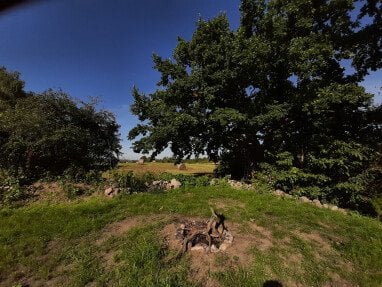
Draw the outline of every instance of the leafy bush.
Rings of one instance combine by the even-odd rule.
[[[88,195],[92,194],[95,190],[96,187],[93,185],[87,185],[83,183],[74,182],[66,178],[65,178],[58,181],[61,188],[64,191],[67,198],[72,199],[76,198],[83,195]]]
[[[118,131],[119,127],[113,114],[107,111],[96,109],[96,101],[85,103],[73,99],[62,91],[49,90],[41,94],[31,94],[23,91],[24,82],[20,80],[17,73],[11,73],[0,67],[0,168],[7,169],[14,177],[25,176],[30,179],[39,179],[45,176],[55,176],[62,175],[65,171],[73,174],[94,170],[98,171],[105,170],[116,165],[120,148]]]
[[[64,171],[63,176],[65,179],[79,183],[94,184],[98,184],[102,182],[103,180],[101,171],[95,170],[90,170],[88,171],[84,169],[73,166],[70,167]]]
[[[114,183],[126,193],[141,192],[145,192],[149,191],[149,184],[157,178],[151,173],[145,173],[141,175],[135,175],[131,170],[127,173],[116,171],[111,171],[109,180]]]
[[[19,180],[15,178],[11,177],[8,177],[4,178],[4,177],[0,179],[0,203],[6,204],[10,204],[16,202],[26,199],[30,196],[30,194],[29,190],[21,185]]]
[[[197,176],[184,174],[180,174],[162,173],[163,174],[159,175],[159,179],[169,181],[174,178],[183,184],[181,185],[184,186],[206,186],[210,185],[210,177],[209,177],[205,175],[201,176]]]

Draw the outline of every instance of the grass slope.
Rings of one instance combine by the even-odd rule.
[[[12,286],[18,284],[28,284],[32,286],[261,286],[269,280],[275,280],[285,286],[379,286],[382,281],[382,224],[372,219],[353,214],[347,214],[321,209],[289,199],[279,198],[267,193],[258,193],[251,191],[239,191],[223,187],[189,188],[154,194],[137,194],[108,200],[99,196],[58,204],[36,203],[17,209],[4,208],[0,210],[0,286]],[[169,247],[160,231],[174,221],[174,217],[209,217],[209,206],[213,206],[228,216],[228,227],[233,229],[235,238],[231,253],[214,255],[190,254],[177,261],[169,260],[176,251]],[[209,272],[198,274],[194,262],[199,258]],[[235,251],[234,245],[241,243],[247,243]],[[121,222],[131,222],[123,230]]]

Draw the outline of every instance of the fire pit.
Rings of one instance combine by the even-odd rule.
[[[178,255],[180,256],[189,250],[193,251],[198,250],[207,252],[217,252],[226,250],[233,242],[233,235],[230,233],[225,225],[225,219],[224,215],[218,213],[211,209],[212,215],[209,220],[186,220],[182,221],[176,231],[176,239],[182,242],[182,248]]]

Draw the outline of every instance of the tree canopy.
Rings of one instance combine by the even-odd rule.
[[[8,170],[15,175],[24,175],[30,178],[34,178],[45,175],[59,175],[71,168],[78,171],[101,170],[111,167],[116,164],[120,148],[119,142],[118,125],[113,114],[105,110],[96,111],[96,102],[90,103],[79,102],[74,100],[68,95],[61,91],[49,90],[41,94],[26,93],[23,89],[24,83],[19,78],[18,73],[12,73],[2,68],[0,72],[0,167]]]
[[[245,177],[269,164],[279,169],[288,171],[288,177],[297,173],[301,184],[308,181],[315,186],[331,186],[331,190],[349,187],[345,184],[371,165],[380,150],[381,120],[380,109],[372,104],[373,95],[366,93],[360,83],[367,74],[382,67],[382,5],[379,1],[327,0],[312,1],[308,0],[243,0],[240,7],[241,23],[237,31],[231,30],[226,16],[222,14],[210,20],[199,20],[191,40],[179,38],[171,59],[164,59],[157,55],[153,55],[155,67],[161,74],[157,91],[146,95],[133,88],[134,102],[131,109],[141,122],[128,133],[131,140],[138,138],[133,145],[136,152],[151,153],[152,158],[169,146],[178,160],[193,155],[206,154],[213,161],[222,161],[226,172],[235,178]],[[294,185],[299,180],[289,179],[287,185]]]

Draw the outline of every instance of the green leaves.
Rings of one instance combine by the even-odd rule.
[[[41,95],[30,95],[15,99],[13,104],[4,109],[0,118],[0,167],[8,170],[15,176],[25,175],[31,179],[46,175],[59,175],[69,168],[81,170],[100,170],[105,169],[116,164],[117,158],[120,148],[118,131],[119,127],[115,120],[114,115],[106,111],[97,111],[94,103],[77,103],[66,94],[60,91],[49,90]]]
[[[233,177],[246,177],[264,161],[284,171],[286,177],[296,178],[293,185],[312,183],[329,189],[342,182],[346,182],[356,174],[365,169],[372,160],[372,151],[377,149],[378,133],[381,129],[377,114],[380,108],[371,108],[372,95],[366,93],[359,83],[368,70],[379,67],[381,61],[376,57],[378,44],[382,37],[378,28],[380,5],[364,2],[358,19],[349,16],[356,13],[353,0],[337,1],[281,0],[264,1],[260,0],[241,0],[241,24],[237,31],[231,31],[226,15],[221,15],[209,20],[199,20],[192,38],[188,41],[180,38],[173,54],[174,59],[164,59],[154,55],[155,68],[161,73],[158,90],[148,95],[140,95],[134,90],[135,101],[131,111],[144,122],[130,132],[129,139],[142,137],[134,145],[136,151],[154,152],[154,156],[169,145],[177,158],[205,153],[214,161],[220,160]],[[368,14],[374,23],[364,28],[359,20]],[[354,72],[342,67],[345,60],[352,64]],[[374,53],[372,57],[364,57],[370,51]],[[365,34],[371,37],[366,39]]]

